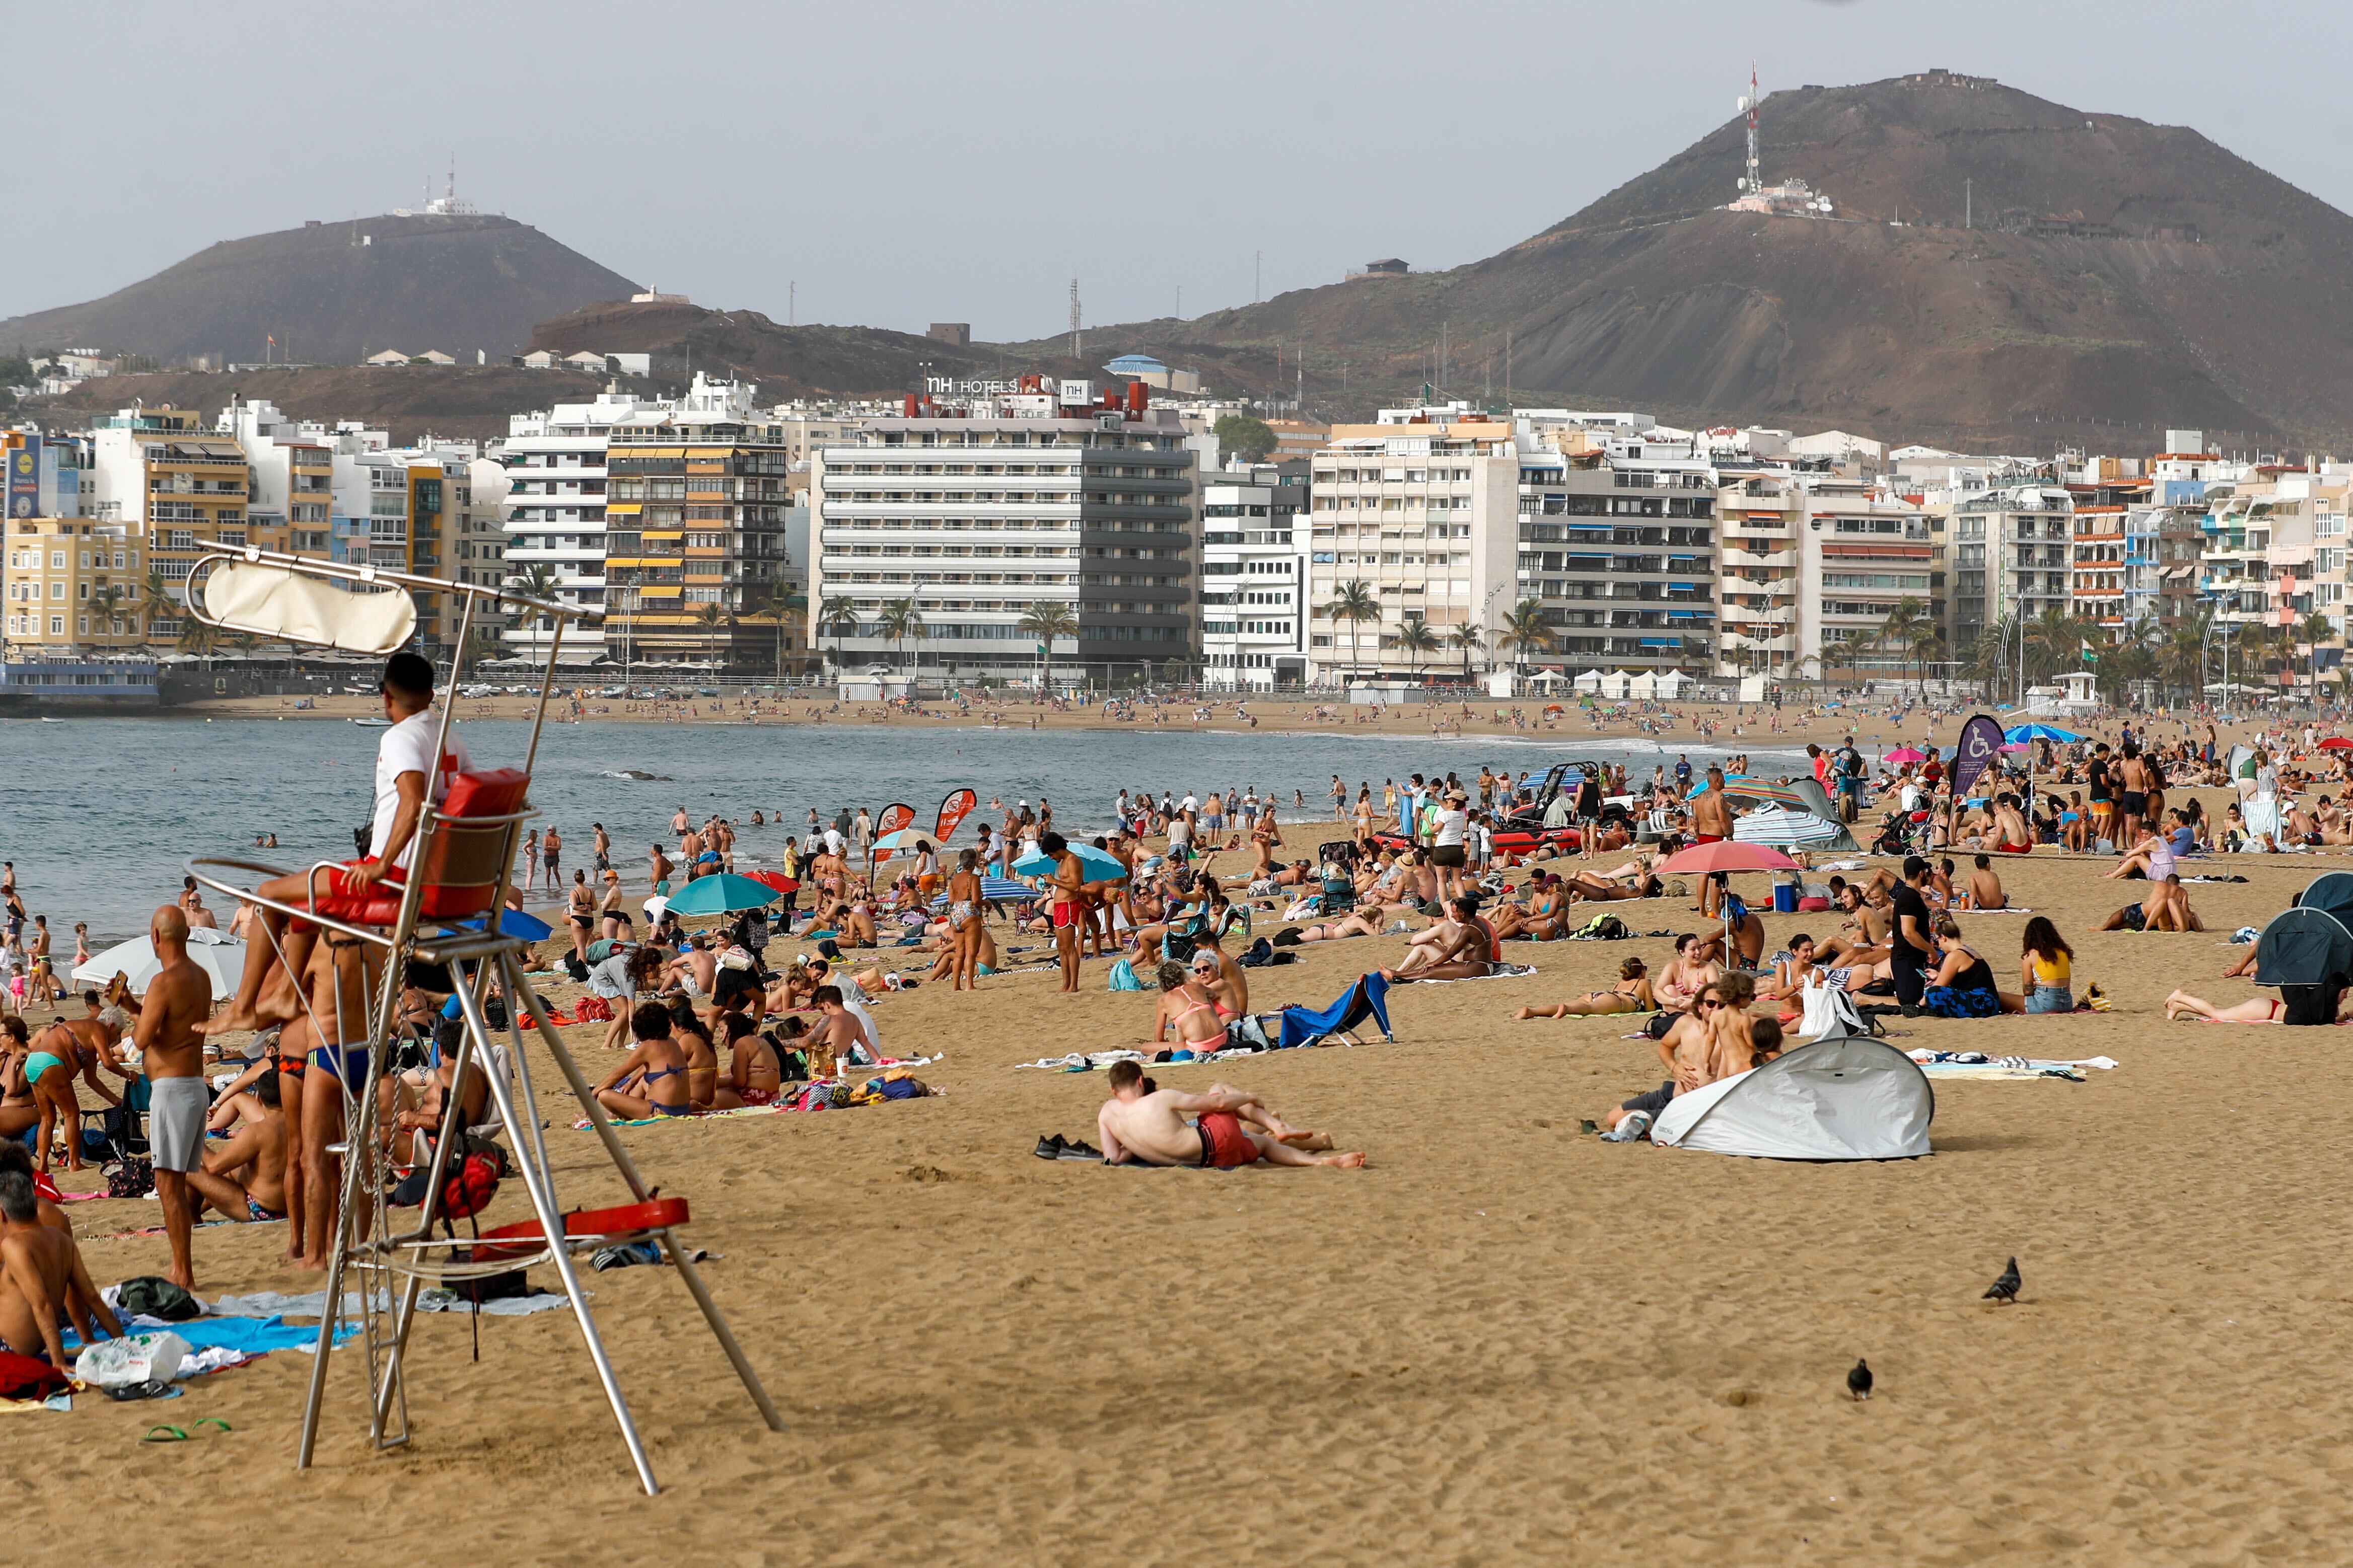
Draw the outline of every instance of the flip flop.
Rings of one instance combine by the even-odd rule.
[[[160,1424],[151,1427],[139,1441],[156,1444],[185,1442],[190,1440],[189,1434],[184,1429],[177,1426]]]
[[[235,1429],[223,1419],[216,1416],[207,1416],[197,1419],[190,1424],[192,1427],[215,1426],[221,1434],[228,1434]]]

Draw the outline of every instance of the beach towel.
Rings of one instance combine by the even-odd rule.
[[[1472,982],[1497,978],[1531,977],[1538,973],[1536,966],[1502,963],[1493,963],[1486,975],[1455,977],[1448,979],[1420,980],[1409,976],[1408,983],[1421,984],[1440,984]]]
[[[1287,1005],[1282,1011],[1278,1048],[1293,1048],[1305,1046],[1328,1037],[1347,1033],[1369,1016],[1377,1022],[1384,1040],[1395,1039],[1385,1005],[1390,984],[1376,972],[1360,976],[1334,1004],[1317,1012],[1298,1005]]]
[[[215,1311],[244,1318],[291,1319],[296,1318],[318,1319],[323,1312],[327,1294],[322,1290],[291,1295],[270,1291],[221,1298],[213,1304]],[[522,1297],[492,1298],[479,1304],[482,1316],[517,1316],[570,1308],[569,1299],[559,1292]],[[474,1305],[449,1289],[430,1286],[420,1292],[417,1309],[422,1311],[468,1310]],[[343,1311],[348,1317],[358,1314],[363,1304],[359,1291],[345,1291]],[[377,1292],[377,1309],[389,1311],[392,1302],[388,1294]],[[311,1349],[315,1347],[315,1329],[301,1331]],[[175,1331],[185,1332],[185,1326],[174,1325]],[[203,1319],[192,1326],[202,1327]]]

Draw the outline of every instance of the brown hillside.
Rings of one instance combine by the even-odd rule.
[[[1193,321],[1099,329],[1098,341],[1184,363],[1208,351],[1305,343],[1310,395],[1352,410],[1431,380],[1441,331],[1450,342],[1444,391],[1474,397],[1505,374],[1518,400],[1649,409],[1672,418],[1749,420],[2035,452],[2066,440],[2130,447],[2184,424],[2232,441],[2346,445],[2353,429],[2353,220],[2187,130],[2072,110],[1983,80],[1922,77],[1771,96],[1760,115],[1765,179],[1803,178],[1837,203],[1835,221],[1725,213],[1744,156],[1736,121],[1546,232],[1486,260],[1450,271],[1305,289]],[[1973,182],[1976,228],[1962,228],[1964,181]]]
[[[84,346],[177,364],[208,354],[224,363],[265,360],[268,335],[279,340],[274,357],[322,364],[351,363],[386,347],[417,353],[434,348],[470,363],[479,351],[494,363],[522,350],[537,321],[590,301],[628,296],[638,286],[527,225],[497,216],[413,216],[341,221],[218,243],[140,282],[93,301],[0,321],[0,345],[32,349]]]

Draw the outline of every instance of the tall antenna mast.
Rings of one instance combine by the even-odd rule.
[[[1071,336],[1071,354],[1074,360],[1082,358],[1082,306],[1079,280],[1075,276],[1070,283],[1070,311],[1069,325]]]
[[[453,150],[450,158],[446,195],[449,204],[454,207],[455,200],[455,154]]]
[[[1751,91],[1745,102],[1746,113],[1746,153],[1745,190],[1753,195],[1762,188],[1759,163],[1757,103],[1758,87],[1756,68],[1752,62]]]

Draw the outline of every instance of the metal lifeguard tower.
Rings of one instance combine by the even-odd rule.
[[[391,655],[409,642],[417,622],[412,590],[448,595],[462,605],[448,690],[480,610],[514,607],[553,624],[528,748],[521,771],[461,776],[427,794],[406,884],[385,884],[357,918],[264,899],[230,877],[278,878],[286,869],[249,861],[193,857],[185,868],[202,885],[368,945],[382,959],[382,976],[366,1001],[367,1068],[358,1087],[332,1073],[312,1074],[314,1094],[333,1083],[343,1095],[341,1199],[315,1361],[309,1382],[296,1467],[311,1463],[336,1330],[356,1316],[370,1374],[370,1437],[380,1450],[410,1441],[405,1390],[410,1335],[425,1280],[458,1281],[545,1263],[556,1271],[638,1478],[649,1496],[659,1489],[575,1268],[575,1252],[642,1239],[659,1242],[771,1430],[784,1430],[780,1416],[673,1229],[689,1219],[687,1201],[648,1187],[518,962],[526,942],[501,930],[520,827],[533,813],[525,798],[566,626],[601,619],[601,611],[483,586],[248,548],[215,551],[199,559],[186,588],[188,613],[220,629],[359,654]],[[393,1161],[378,1091],[400,1039],[398,999],[410,963],[448,966],[464,1024],[451,1081],[461,1086],[470,1068],[483,1072],[534,1217],[468,1237],[432,1235],[460,1133],[463,1095],[448,1094],[421,1207],[411,1221],[386,1205]],[[628,1190],[630,1202],[605,1209],[565,1211],[558,1199],[522,1031],[533,1029]],[[494,979],[507,1001],[507,1028],[493,1032],[482,1004]],[[436,752],[446,749],[452,704],[443,701]],[[353,1310],[343,1288],[354,1273],[360,1287]],[[310,989],[292,975],[307,1013]]]

